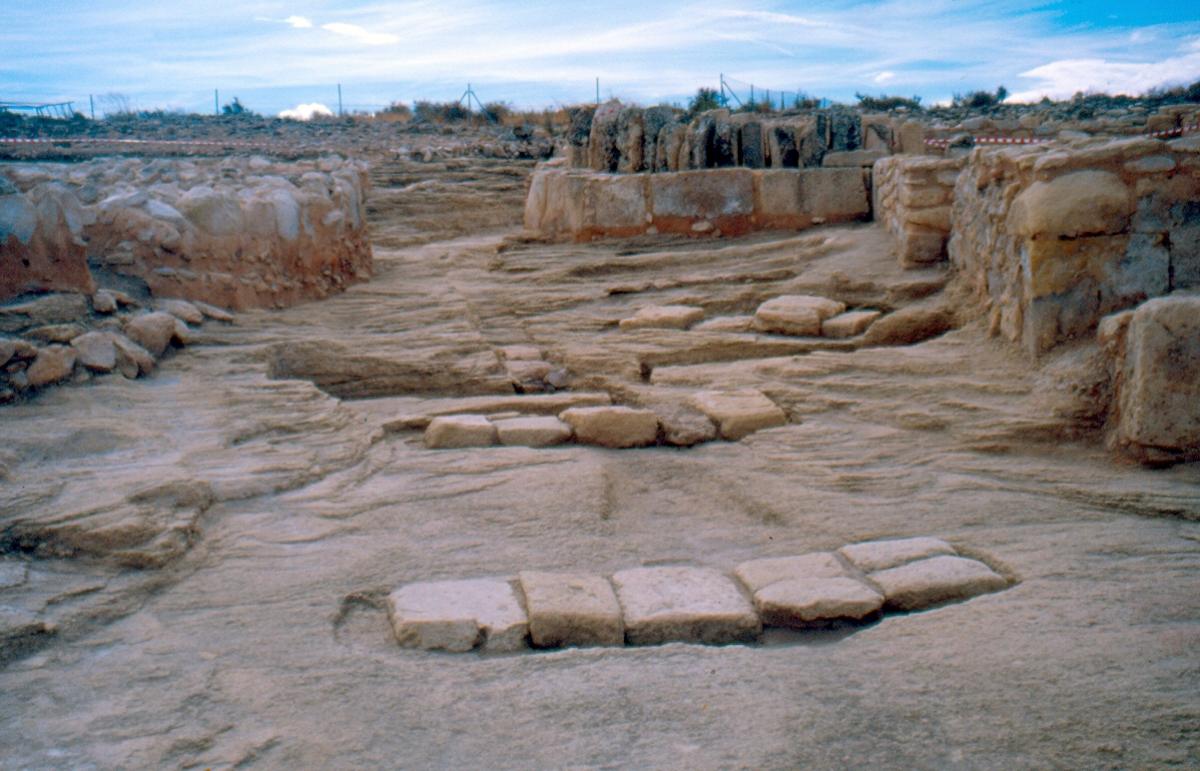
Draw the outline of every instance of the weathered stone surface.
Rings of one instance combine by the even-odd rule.
[[[1034,182],[1013,201],[1009,216],[1009,226],[1013,232],[1030,237],[1075,237],[1085,235],[1120,233],[1126,229],[1134,209],[1132,193],[1116,174],[1107,171],[1085,170],[1062,175],[1049,182]]]
[[[200,310],[205,317],[218,321],[226,323],[232,323],[236,320],[233,314],[222,308],[203,302],[196,300],[190,301],[194,307]]]
[[[67,346],[53,345],[39,349],[37,356],[26,371],[27,382],[30,387],[40,387],[63,380],[70,376],[76,363],[77,353]]]
[[[562,444],[572,437],[572,427],[555,417],[547,416],[529,416],[494,421],[500,444],[508,446],[518,446],[541,447]]]
[[[661,225],[673,219],[691,222],[701,220],[718,223],[739,218],[748,218],[754,211],[753,181],[752,172],[744,169],[728,169],[719,171],[693,171],[662,175],[653,175],[650,179],[652,211],[656,223]]]
[[[622,448],[644,446],[656,443],[658,429],[658,419],[653,411],[620,406],[572,408],[564,411],[559,417],[573,428],[577,441],[612,448]]]
[[[848,221],[870,218],[871,205],[867,182],[869,173],[855,166],[854,168],[818,168],[804,169],[801,176],[800,205],[802,210],[825,221]]]
[[[91,295],[95,287],[87,265],[87,258],[82,234],[88,216],[75,194],[59,182],[42,182],[24,193],[6,185],[6,193],[0,192],[0,301],[31,291],[76,291]]]
[[[821,332],[821,325],[825,320],[843,312],[845,308],[844,303],[817,296],[807,295],[787,295],[768,300],[759,306],[755,314],[755,326],[759,331],[801,336],[819,336]]]
[[[111,291],[103,289],[99,289],[92,295],[92,303],[93,309],[96,313],[105,314],[110,314],[116,312],[118,306],[116,298]]]
[[[497,427],[483,415],[452,415],[433,418],[424,432],[424,445],[430,449],[451,449],[493,446],[497,441]]]
[[[752,606],[731,579],[712,569],[691,567],[654,567],[625,570],[614,574],[612,579],[624,616],[626,641],[634,645],[651,645],[674,641],[718,644],[753,641],[761,631],[761,623]]]
[[[609,582],[600,576],[523,571],[518,576],[523,591],[528,615],[530,636],[535,647],[604,645],[621,645],[624,641],[624,628],[620,606]]]
[[[149,375],[155,368],[155,359],[147,350],[140,345],[119,334],[112,334],[111,338],[116,352],[116,366],[123,376],[129,379],[134,379],[141,375]]]
[[[35,326],[68,323],[85,318],[88,314],[87,298],[81,294],[66,292],[49,294],[0,306],[0,332],[15,332]]]
[[[75,338],[84,333],[84,327],[78,324],[57,324],[38,327],[28,330],[24,337],[44,343],[69,343]]]
[[[880,311],[872,310],[857,310],[843,313],[828,319],[822,322],[821,330],[822,336],[838,339],[849,338],[862,334],[882,315]]]
[[[964,599],[1007,588],[1007,581],[982,562],[957,556],[936,556],[868,574],[870,579],[884,592],[886,607],[901,610],[917,610],[947,601]]]
[[[768,558],[753,560],[739,564],[736,568],[734,574],[752,594],[778,581],[799,581],[843,577],[848,575],[848,570],[835,554],[830,552],[816,552],[797,556]]]
[[[764,625],[797,628],[842,620],[859,620],[880,612],[885,597],[858,579],[846,577],[791,579],[775,582],[755,593],[754,600]]]
[[[1119,394],[1119,440],[1142,459],[1151,462],[1200,456],[1200,295],[1174,295],[1148,301],[1137,308],[1129,319],[1124,362],[1117,362],[1123,373]]]
[[[158,311],[135,316],[128,321],[124,328],[125,335],[131,340],[141,346],[156,358],[161,357],[170,344],[176,330],[175,317],[165,312]]]
[[[888,569],[912,561],[942,555],[956,555],[954,548],[941,539],[925,537],[884,540],[859,543],[845,546],[838,550],[840,554],[865,573]]]
[[[506,361],[536,361],[542,359],[542,352],[537,346],[525,345],[514,345],[501,348],[501,353]]]
[[[922,341],[943,334],[957,327],[957,320],[951,308],[936,304],[930,305],[920,304],[906,307],[885,315],[873,322],[864,335],[863,345],[906,345]]]
[[[7,607],[0,607],[0,664],[4,664],[30,650],[35,649],[49,636],[56,634],[57,630],[55,625],[37,618],[32,614],[22,609]]]
[[[553,367],[549,362],[534,360],[505,360],[505,367],[513,381],[523,383],[541,381],[549,375]]]
[[[431,650],[464,652],[480,646],[487,652],[503,652],[524,648],[528,630],[526,615],[511,585],[503,580],[471,579],[414,583],[397,588],[388,596],[388,608],[394,634],[400,646]]]
[[[719,332],[732,332],[736,333],[749,332],[754,329],[754,316],[724,316],[705,320],[692,328],[698,331]]]
[[[10,588],[22,585],[27,581],[28,568],[27,564],[13,559],[0,559],[0,589]]]
[[[763,429],[785,425],[788,417],[779,407],[761,392],[755,389],[741,389],[730,391],[711,391],[699,393],[692,397],[691,402],[717,425],[722,438],[732,441],[737,441],[750,434]]]
[[[704,318],[705,312],[703,308],[683,305],[669,305],[665,306],[649,306],[641,308],[631,317],[619,321],[619,327],[624,330],[631,330],[645,328],[686,329]]]
[[[822,159],[822,165],[826,167],[870,167],[879,159],[887,156],[887,152],[880,149],[861,149],[857,150],[838,151],[826,153]]]
[[[77,351],[79,363],[91,371],[104,373],[113,371],[117,365],[117,352],[111,334],[106,332],[87,332],[71,341],[71,346]]]
[[[172,299],[163,299],[155,303],[156,310],[168,313],[189,324],[198,325],[204,322],[204,313],[194,304],[184,300]]]

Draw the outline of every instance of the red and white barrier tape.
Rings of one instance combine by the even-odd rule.
[[[1026,138],[1014,137],[992,137],[978,136],[973,138],[974,145],[1014,145],[1037,144],[1054,141],[1052,137],[1030,137]],[[1168,138],[1179,137],[1191,132],[1200,131],[1200,122],[1192,125],[1145,133],[1137,136],[1153,138]],[[942,138],[931,138],[925,140],[926,146],[944,149],[950,145],[951,140]]]

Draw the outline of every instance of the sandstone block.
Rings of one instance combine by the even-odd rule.
[[[111,337],[116,353],[116,367],[127,379],[134,379],[141,375],[149,375],[155,367],[155,359],[146,349],[122,335],[113,333]]]
[[[718,220],[728,217],[748,216],[753,213],[753,193],[752,172],[745,169],[714,170],[681,172],[651,176],[650,185],[653,214],[656,220],[661,217],[695,220]]]
[[[692,403],[716,424],[722,437],[733,442],[759,430],[785,425],[788,417],[776,404],[758,390],[752,389],[740,389],[731,391],[711,391],[699,393],[692,397]]]
[[[830,221],[843,221],[866,218],[870,215],[870,197],[868,192],[867,177],[862,168],[810,168],[801,170],[801,209],[813,216]]]
[[[44,343],[69,343],[75,338],[84,333],[84,327],[78,324],[56,324],[37,327],[27,331],[24,337]]]
[[[641,308],[631,317],[623,319],[618,323],[621,330],[628,330],[647,328],[686,329],[704,318],[705,313],[703,308],[683,305],[669,305],[665,306],[650,306]]]
[[[155,357],[161,357],[166,350],[175,334],[175,317],[165,312],[158,311],[138,315],[130,319],[125,325],[124,332],[129,339],[138,344]]]
[[[881,317],[872,324],[865,333],[863,341],[864,345],[904,345],[916,343],[945,333],[956,327],[956,320],[953,311],[942,305],[912,305]]]
[[[802,336],[820,336],[822,322],[845,311],[845,304],[819,296],[803,295],[788,295],[771,299],[761,304],[755,312],[755,327],[760,331]]]
[[[559,417],[571,426],[579,442],[613,448],[622,448],[644,446],[656,443],[658,429],[658,419],[653,411],[619,406],[574,407],[564,411]]]
[[[199,301],[192,301],[191,304],[195,307],[200,310],[205,317],[218,321],[226,323],[231,323],[235,320],[233,314],[224,309]]]
[[[1073,237],[1088,235],[1121,233],[1128,227],[1134,204],[1130,191],[1117,175],[1107,171],[1085,170],[1068,173],[1047,182],[1035,182],[1017,196],[1010,209],[1008,221],[1009,229],[1018,234],[1031,237]]]
[[[849,574],[847,568],[832,552],[816,552],[797,556],[758,559],[742,563],[737,566],[734,574],[752,594],[774,583],[782,581],[800,581],[844,577]]]
[[[942,555],[956,555],[954,548],[941,539],[926,537],[883,540],[847,545],[838,550],[840,554],[865,573],[888,569],[912,561]]]
[[[872,166],[875,161],[887,156],[886,151],[880,149],[862,150],[853,150],[830,152],[825,154],[822,160],[822,166],[829,167],[852,167],[856,168]]]
[[[25,373],[29,387],[39,387],[64,380],[72,374],[76,361],[77,355],[74,350],[65,346],[53,345],[39,349],[36,357]]]
[[[110,334],[103,332],[87,332],[71,341],[71,346],[77,351],[79,363],[91,371],[104,373],[109,372],[116,368],[117,360],[117,351]]]
[[[886,607],[902,610],[917,610],[944,602],[964,599],[1006,588],[1008,582],[982,562],[957,556],[935,556],[869,574],[868,578],[883,590]]]
[[[882,315],[880,311],[872,310],[859,310],[842,313],[822,322],[821,331],[823,336],[838,339],[850,338],[864,333],[876,319]]]
[[[1119,395],[1119,438],[1144,460],[1151,462],[1200,456],[1200,295],[1173,295],[1148,301],[1134,310],[1126,335],[1125,360],[1119,364],[1125,372]]]
[[[500,444],[510,446],[544,447],[561,444],[569,440],[572,434],[571,427],[554,416],[528,416],[494,421]]]
[[[430,449],[451,449],[493,446],[497,440],[497,427],[483,415],[452,415],[435,417],[425,430],[424,437],[425,446]]]
[[[848,577],[827,578],[792,579],[775,582],[755,593],[755,605],[761,615],[763,625],[798,628],[842,620],[859,620],[880,612],[885,597],[861,581]]]
[[[550,373],[553,368],[549,362],[537,360],[506,360],[505,367],[513,381],[520,383],[526,383],[544,380]]]
[[[620,607],[609,581],[599,576],[523,571],[519,575],[519,581],[524,594],[528,615],[530,636],[535,647],[602,645],[622,645],[624,641],[624,629]]]
[[[524,647],[528,631],[526,615],[511,585],[503,580],[474,579],[415,583],[402,586],[388,596],[388,608],[394,634],[400,646],[430,650],[464,652],[480,646],[488,652],[514,651]]]
[[[534,361],[542,359],[542,352],[538,347],[529,345],[514,345],[501,348],[501,353],[506,361]]]
[[[690,567],[651,567],[619,571],[612,579],[623,611],[627,643],[635,645],[658,644],[674,641],[718,644],[753,641],[761,631],[761,623],[752,606],[731,579],[711,569]]]

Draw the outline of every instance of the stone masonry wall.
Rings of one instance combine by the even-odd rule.
[[[1167,141],[1140,138],[1040,146],[974,150],[956,185],[948,256],[991,316],[992,329],[1035,354],[1092,331],[1103,316],[1178,289],[1200,286],[1200,136]]]
[[[191,160],[102,159],[82,164],[21,164],[0,169],[0,301],[27,291],[62,290],[93,291],[88,265],[144,280],[153,295],[199,300],[228,308],[277,307],[324,296],[370,274],[372,259],[365,221],[366,171],[362,164],[333,157],[308,162],[278,163],[256,157],[213,161]]]
[[[918,267],[946,260],[946,245],[951,231],[951,208],[956,180],[965,162],[964,158],[940,158],[916,155],[897,155],[883,158],[875,162],[873,169],[873,207],[875,218],[897,238],[899,263],[904,267]]]
[[[647,233],[675,233],[693,235],[736,235],[759,229],[800,229],[824,223],[870,219],[869,170],[856,167],[758,170],[735,168],[667,173],[614,175],[547,166],[534,172],[525,209],[525,228],[550,236],[584,240],[599,236],[621,237]]]

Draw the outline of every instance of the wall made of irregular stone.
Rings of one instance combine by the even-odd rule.
[[[1102,316],[1177,289],[1200,286],[1200,136],[1166,142],[1146,139],[974,150],[957,182],[952,213],[953,233],[949,243],[949,257],[989,313],[993,330],[1037,353],[1093,331]]]
[[[549,236],[584,240],[600,236],[622,237],[647,233],[672,233],[692,235],[735,235],[761,229],[800,229],[827,222],[856,221],[870,219],[869,171],[858,167],[756,170],[737,168],[643,174],[615,175],[548,166],[534,172],[526,205],[525,228]]]
[[[951,209],[955,183],[965,162],[964,158],[942,158],[914,155],[894,155],[877,160],[873,167],[873,206],[875,217],[896,238],[899,262],[905,268],[919,267],[946,260],[946,246],[951,230]]]
[[[47,164],[10,166],[0,171],[19,195],[0,196],[0,223],[5,199],[25,198],[38,204],[39,217],[58,225],[41,227],[53,235],[21,241],[22,230],[0,247],[0,300],[31,289],[69,289],[92,292],[87,263],[144,281],[155,296],[194,299],[230,308],[279,307],[328,295],[370,275],[372,259],[365,218],[365,200],[368,183],[364,164],[332,157],[309,162],[277,163],[257,157],[216,161],[103,159],[77,165]],[[18,277],[10,278],[6,267],[21,264],[23,249],[70,257],[70,270],[55,266],[41,271],[36,260]],[[33,281],[43,273],[60,279],[56,285]]]
[[[77,198],[66,186],[54,181],[44,181],[22,190],[0,174],[0,300],[31,292],[58,291],[75,291],[90,294],[95,288],[88,267],[83,231],[91,218]]]

